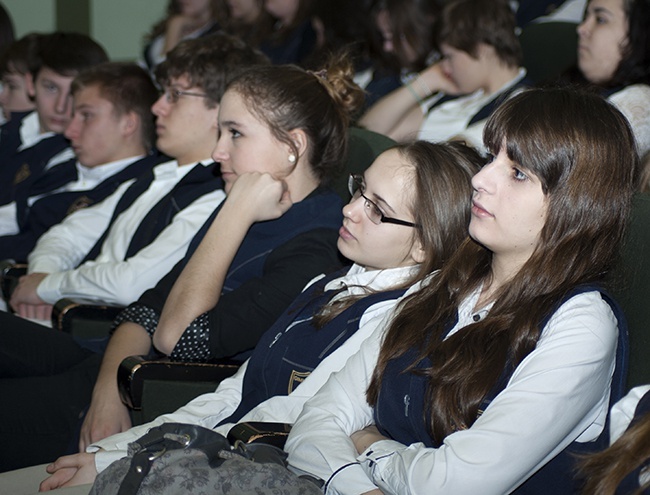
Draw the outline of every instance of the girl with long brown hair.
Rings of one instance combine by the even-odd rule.
[[[468,238],[425,289],[406,299],[388,325],[384,339],[367,343],[305,406],[286,445],[291,465],[325,480],[325,493],[434,493],[438,494],[571,493],[570,451],[592,447],[605,428],[612,378],[624,371],[615,365],[619,330],[624,343],[625,329],[619,322],[619,308],[599,287],[617,253],[627,219],[638,163],[633,136],[623,115],[598,96],[563,90],[530,90],[514,97],[492,114],[485,128],[484,142],[495,158],[472,179],[474,190]]]

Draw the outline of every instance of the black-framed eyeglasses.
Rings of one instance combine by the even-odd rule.
[[[357,200],[361,196],[364,200],[364,210],[368,218],[374,223],[378,225],[381,223],[389,223],[411,227],[418,227],[418,225],[414,223],[406,221],[385,216],[377,204],[364,195],[365,185],[363,177],[357,174],[350,174],[348,182],[348,188],[353,200]]]
[[[165,97],[167,102],[173,104],[177,103],[182,96],[192,96],[196,97],[207,98],[208,94],[180,90],[176,88],[166,88],[163,93]]]

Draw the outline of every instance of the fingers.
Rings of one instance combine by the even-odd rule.
[[[18,315],[24,318],[44,320],[50,320],[52,312],[52,305],[45,304],[41,304],[37,305],[33,304],[22,303],[17,305],[14,309]]]
[[[75,467],[75,468],[79,467],[80,459],[80,454],[71,454],[73,455],[60,456],[57,460],[50,464],[46,468],[47,473],[53,473],[63,468]]]
[[[47,491],[55,489],[60,487],[64,484],[68,482],[73,477],[77,470],[76,468],[64,468],[57,470],[50,476],[40,483],[39,487],[39,491]],[[48,472],[53,472],[49,470],[51,465],[48,468]]]

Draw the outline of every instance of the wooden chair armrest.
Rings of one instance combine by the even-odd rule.
[[[283,449],[292,425],[285,423],[259,422],[243,422],[235,425],[229,431],[227,437],[231,444],[234,445],[236,441],[241,441],[248,444],[253,443],[261,443],[273,445],[281,449]]]
[[[77,337],[85,339],[94,339],[108,336],[112,323],[117,316],[125,307],[119,306],[115,306],[104,304],[89,300],[63,298],[55,303],[53,307],[52,315],[51,319],[53,328],[69,333]]]
[[[149,358],[145,356],[130,356],[123,360],[119,367],[117,377],[120,396],[123,403],[133,410],[143,412],[141,420],[147,421],[167,412],[171,412],[202,393],[215,390],[222,380],[231,376],[236,372],[241,363],[225,360],[213,363],[189,363],[172,361],[167,358]]]

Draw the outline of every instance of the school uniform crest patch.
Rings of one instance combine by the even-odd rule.
[[[16,185],[20,183],[25,180],[31,176],[31,171],[29,166],[27,163],[23,163],[16,173],[14,177],[14,179],[13,184]]]
[[[288,394],[292,393],[295,388],[303,382],[310,374],[310,372],[301,372],[293,370],[290,377],[288,385]]]
[[[66,215],[69,215],[79,210],[87,207],[93,204],[94,202],[92,199],[85,195],[76,199],[70,206],[67,211]]]

